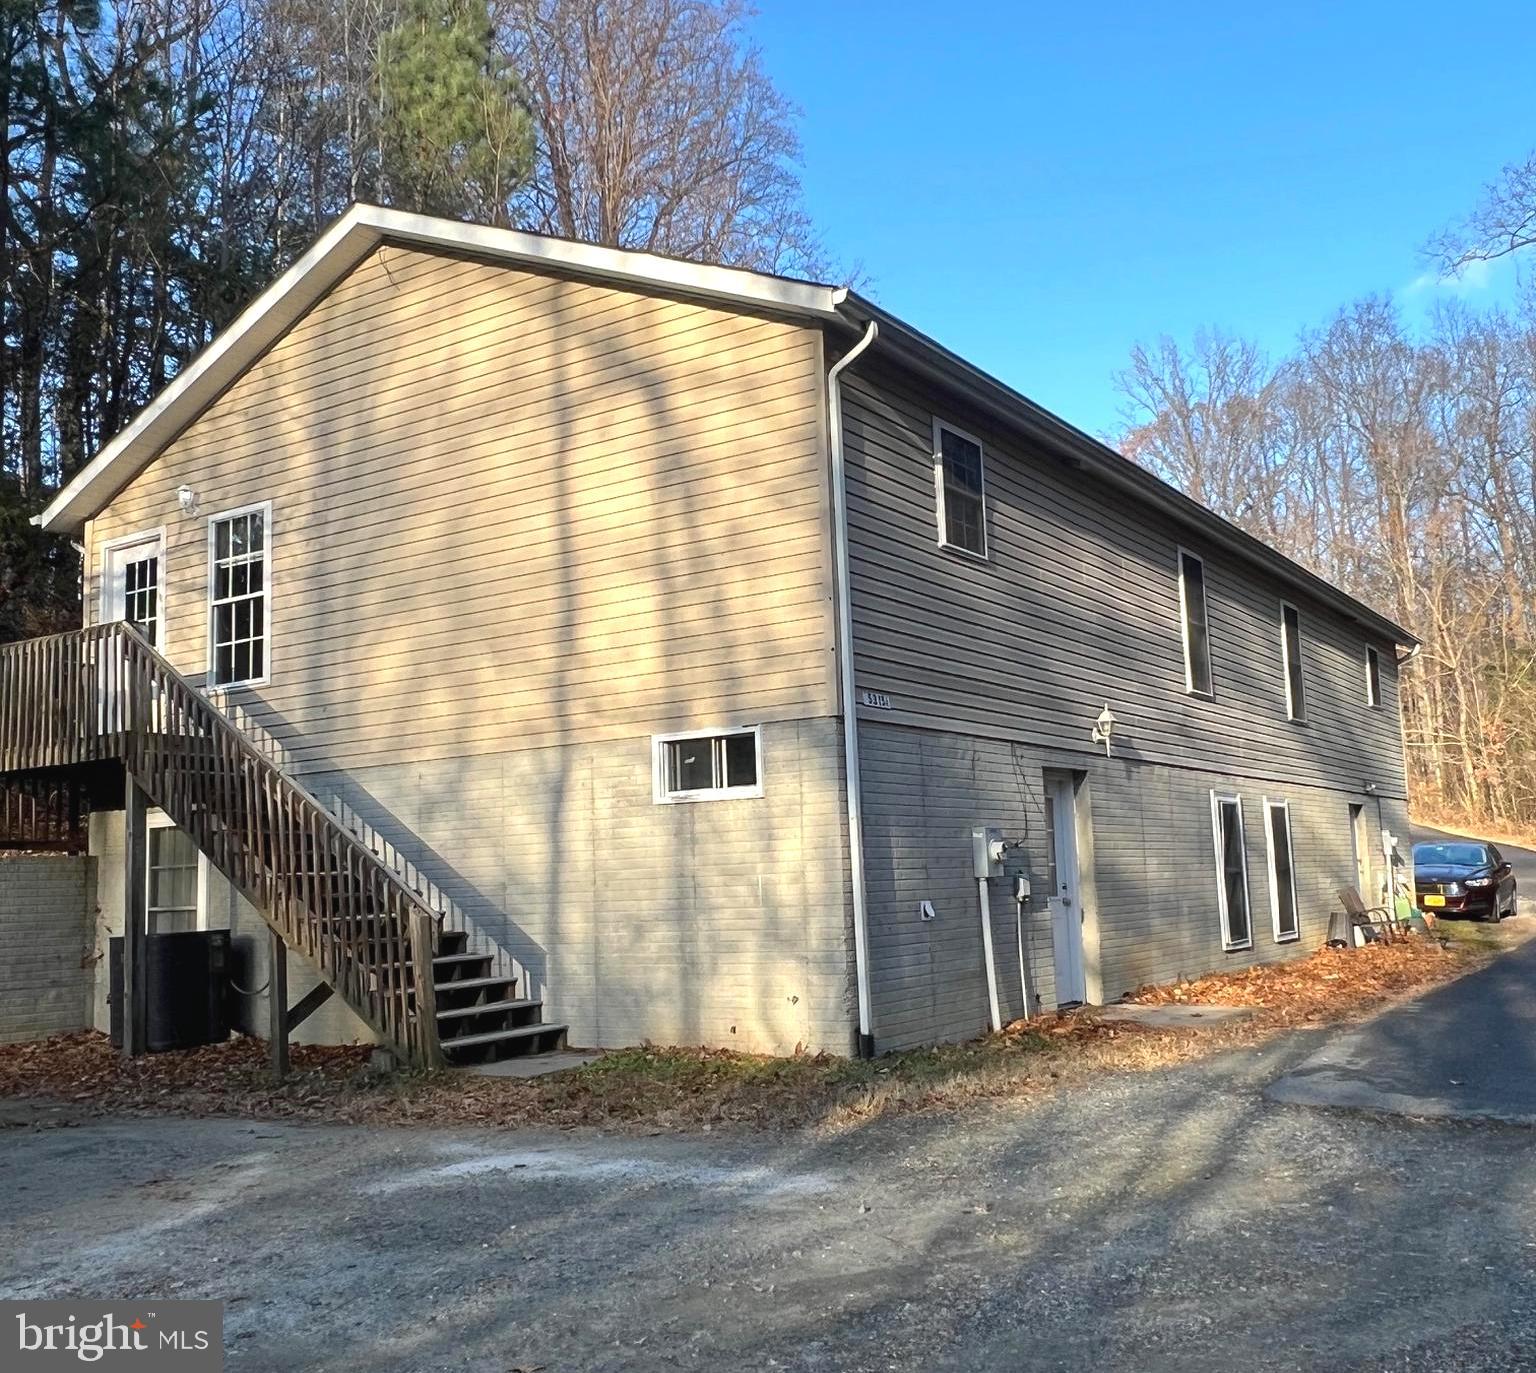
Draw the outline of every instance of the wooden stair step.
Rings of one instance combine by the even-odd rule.
[[[439,994],[493,986],[515,986],[516,979],[511,976],[493,976],[469,978],[442,983],[434,982],[434,990]]]
[[[437,1010],[437,1019],[464,1018],[485,1014],[491,1014],[537,1008],[542,1006],[542,1001],[531,999],[505,999],[461,1007],[441,1009]]]
[[[546,1036],[562,1038],[568,1029],[565,1025],[541,1023],[533,1025],[493,1031],[472,1035],[453,1037],[441,1040],[441,1047],[446,1051],[542,1038]]]
[[[493,957],[489,954],[471,953],[454,953],[454,954],[435,955],[432,961],[434,966],[443,965],[454,965],[475,962],[491,962]]]

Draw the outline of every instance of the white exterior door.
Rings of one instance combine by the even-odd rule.
[[[1083,913],[1079,890],[1079,871],[1076,832],[1076,806],[1073,781],[1068,777],[1047,779],[1045,799],[1046,823],[1049,852],[1050,909],[1052,920],[1057,1005],[1085,1001],[1086,995],[1083,950]]]
[[[161,581],[163,541],[159,533],[110,545],[105,550],[103,564],[102,623],[128,621],[141,629],[153,646],[159,647],[161,636]]]

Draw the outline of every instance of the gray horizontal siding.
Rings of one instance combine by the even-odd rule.
[[[1136,987],[1309,954],[1325,940],[1340,886],[1357,883],[1348,805],[1366,806],[1372,885],[1381,882],[1377,837],[1383,824],[1408,842],[1402,804],[1359,793],[1068,752],[886,723],[865,723],[860,742],[864,802],[876,1040],[882,1051],[985,1031],[988,1015],[977,889],[971,874],[970,827],[998,825],[1019,847],[1008,854],[1005,878],[991,881],[994,943],[1005,1017],[1021,1011],[1012,876],[1028,876],[1034,892],[1025,917],[1031,972],[1043,1009],[1055,1007],[1054,957],[1046,888],[1048,841],[1044,831],[1044,771],[1066,767],[1086,774],[1082,797],[1092,841],[1084,853],[1085,964],[1104,1001],[1112,1001]],[[1210,802],[1212,788],[1243,797],[1254,940],[1251,950],[1222,949]],[[1264,799],[1289,802],[1302,937],[1282,944],[1273,937]],[[918,911],[923,900],[933,901],[939,918],[924,923]]]
[[[1088,752],[1090,724],[1107,702],[1120,721],[1116,753],[1143,762],[1226,770],[1298,784],[1353,786],[1370,779],[1392,796],[1405,794],[1393,646],[1381,640],[1383,707],[1365,705],[1365,633],[1335,612],[1285,588],[1159,514],[1138,507],[1058,459],[1028,450],[974,413],[946,402],[912,378],[882,368],[877,354],[854,367],[845,387],[857,685],[889,694],[894,708],[879,718]],[[989,560],[984,562],[938,548],[932,461],[932,423],[935,412],[985,441]],[[1195,698],[1185,693],[1176,554],[1182,544],[1205,560],[1216,699]],[[1281,600],[1296,602],[1302,615],[1308,720],[1287,720],[1279,624]]]

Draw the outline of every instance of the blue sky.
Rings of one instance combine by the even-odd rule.
[[[1111,381],[1134,343],[1214,325],[1255,339],[1275,353],[1351,299],[1392,291],[1411,316],[1421,316],[1447,289],[1424,283],[1420,247],[1432,232],[1470,207],[1485,182],[1536,144],[1530,101],[1536,5],[1487,3],[1159,4],[916,3],[912,0],[765,0],[750,29],[778,86],[802,109],[807,203],[836,262],[861,267],[878,302],[1092,433],[1116,431],[1120,404]],[[1471,301],[1507,294],[1508,266],[1461,290]]]

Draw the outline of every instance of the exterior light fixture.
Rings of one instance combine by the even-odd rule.
[[[1107,758],[1111,756],[1111,741],[1113,732],[1119,723],[1107,704],[1096,719],[1091,735],[1092,741],[1096,743],[1103,743]]]
[[[198,498],[196,491],[188,485],[182,484],[177,491],[178,504],[183,514],[191,516],[197,512]]]

